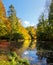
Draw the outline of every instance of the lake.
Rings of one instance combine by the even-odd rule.
[[[31,41],[31,40],[25,40],[21,42],[20,40],[19,42],[11,41],[10,47],[8,44],[9,44],[9,42],[4,41],[1,43],[2,45],[1,45],[2,47],[1,48],[2,50],[5,51],[5,54],[7,52],[9,53],[8,51],[9,51],[9,48],[10,48],[12,51],[15,51],[22,58],[29,60],[30,63],[30,65],[47,65],[48,62],[49,61],[49,63],[53,63],[53,51],[45,50],[43,51],[43,48],[41,52],[43,51],[44,52],[44,54],[43,54],[44,57],[41,57],[40,53],[39,55],[37,53],[39,53],[40,52],[40,50],[37,50],[37,47],[36,47],[36,40]],[[46,54],[47,58],[45,56],[44,54],[45,54],[45,51],[47,54]],[[3,49],[3,46],[4,46],[4,49]],[[6,46],[6,44],[8,45]],[[49,58],[48,55],[49,55]],[[6,48],[6,50],[5,49]],[[50,55],[50,54],[52,54]],[[8,46],[9,46],[9,47]],[[7,49],[8,49],[8,50]],[[53,65],[53,64],[52,64]]]
[[[43,58],[41,59],[37,56],[36,52],[37,54],[37,50],[35,49],[33,50],[25,50],[22,55],[22,58],[28,59],[30,63],[30,65],[36,65],[34,64],[39,65],[46,65],[47,64],[46,59],[47,58]]]
[[[22,58],[24,58],[28,60],[29,60],[30,64],[31,65],[46,65],[47,64],[46,60],[47,59],[43,57],[41,60],[37,54],[36,55],[37,51],[36,46],[36,41],[30,42],[28,41],[30,40],[26,40],[26,42],[25,40],[22,46],[19,50],[20,53]]]

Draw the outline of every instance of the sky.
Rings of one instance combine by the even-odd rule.
[[[9,8],[9,7],[11,4],[14,5],[14,9],[15,7],[17,17],[21,19],[22,22],[20,23],[24,24],[22,25],[26,27],[29,26],[33,26],[33,25],[37,26],[38,22],[38,19],[41,14],[44,10],[46,0],[3,0],[3,3],[5,7],[6,11],[7,12]]]

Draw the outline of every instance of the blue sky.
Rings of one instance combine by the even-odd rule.
[[[6,9],[6,11],[8,11],[9,5],[13,4],[15,8],[17,16],[17,17],[21,18],[22,22],[23,25],[26,26],[35,25],[36,26],[38,22],[38,19],[41,13],[42,12],[43,12],[46,0],[3,0],[3,3]]]

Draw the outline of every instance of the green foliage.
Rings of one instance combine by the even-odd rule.
[[[37,29],[36,32],[37,32],[37,40],[39,40],[39,41],[52,41],[53,40],[53,30],[50,28],[49,21],[48,20],[44,20],[44,17],[42,21],[42,17],[40,18],[38,25],[37,25]],[[53,25],[52,28],[53,28]],[[43,20],[44,20],[44,21]]]
[[[16,41],[19,37],[19,39],[24,39],[22,38],[27,39],[31,39],[30,35],[29,35],[27,30],[22,26],[21,21],[16,15],[16,13],[15,9],[13,5],[10,5],[9,8],[8,13],[8,17],[4,18],[5,17],[0,18],[0,39],[4,39],[11,40],[13,39],[14,41],[14,37]],[[6,18],[7,18],[7,19],[6,20]]]
[[[10,54],[8,54],[8,60],[0,60],[0,65],[30,65],[28,60],[24,59],[22,59],[14,52],[10,52]]]
[[[24,65],[30,65],[28,61],[25,59],[24,60],[23,59],[19,60],[19,63],[17,64]]]
[[[51,0],[51,2],[49,8],[49,13],[48,17],[49,25],[51,25],[52,27],[53,23],[53,0]]]
[[[11,52],[9,56],[8,57],[10,64],[11,65],[30,65],[28,61],[24,59],[21,59],[20,56],[19,58],[15,52]]]
[[[26,28],[27,29],[29,34],[31,37],[31,39],[35,39],[36,37],[36,31],[34,27],[35,26],[31,26]]]
[[[18,33],[14,33],[12,36],[14,37],[11,39],[17,41],[19,39],[24,39],[22,34]]]
[[[9,18],[8,16],[9,19],[11,28],[10,33],[10,41],[12,39],[12,35],[15,31],[16,32],[15,26],[16,26],[17,19],[15,10],[12,4],[11,6],[10,4],[9,8],[9,12],[8,10]]]
[[[0,20],[0,37],[6,34],[7,33],[7,29],[5,25],[1,19]]]
[[[11,37],[12,35],[11,40],[16,41],[19,39],[24,39],[22,34],[18,33],[15,33],[11,34]],[[4,34],[6,35],[0,36],[1,41],[2,40],[5,39],[9,41],[10,37],[10,33],[8,34]]]
[[[4,60],[0,60],[0,65],[10,65],[10,63],[9,62]]]
[[[17,18],[16,13],[14,8],[13,5],[10,6],[9,9],[8,13],[9,13],[9,17],[8,17],[10,21],[11,24],[10,39],[13,39],[11,37],[15,38],[15,39],[18,39],[19,38],[20,39],[24,38],[24,39],[30,39],[30,37],[26,29],[21,25],[21,22],[19,18]],[[16,35],[18,35],[16,36]],[[19,36],[17,37],[17,36]],[[16,36],[16,37],[15,36]]]
[[[53,46],[52,42],[51,42],[53,39],[53,17],[52,19],[53,15],[53,2],[51,0],[51,4],[49,6],[49,10],[48,19],[45,19],[44,17],[44,13],[40,16],[39,23],[38,23],[36,32],[37,34],[37,47],[40,48],[53,50],[52,46]],[[49,41],[49,42],[48,43],[48,41]]]

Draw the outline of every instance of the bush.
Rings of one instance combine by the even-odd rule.
[[[8,60],[0,60],[0,65],[30,65],[28,60],[22,59],[18,56],[17,55],[15,52],[10,52],[10,54],[8,54]]]
[[[10,63],[8,61],[0,60],[0,65],[10,65]]]
[[[23,35],[19,33],[15,33],[13,34],[12,35],[12,40],[18,41],[16,40],[20,39],[24,39]]]
[[[11,65],[30,65],[28,60],[22,59],[18,56],[17,55],[15,52],[11,52],[8,56],[8,60],[10,64]]]

